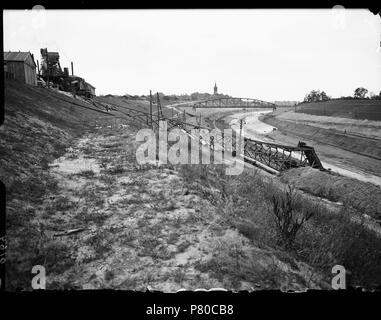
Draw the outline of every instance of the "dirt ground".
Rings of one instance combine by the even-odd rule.
[[[341,255],[326,256],[326,252],[316,254],[315,245],[324,239],[326,233],[324,221],[311,222],[297,240],[299,252],[286,250],[278,243],[279,237],[274,227],[271,200],[264,198],[279,191],[268,192],[262,178],[257,178],[250,169],[241,176],[230,179],[212,168],[197,165],[195,171],[186,166],[156,165],[139,165],[136,161],[136,133],[139,127],[135,121],[119,121],[86,109],[79,109],[68,102],[58,104],[56,98],[47,91],[26,88],[22,91],[12,86],[6,96],[7,124],[1,131],[1,148],[7,156],[2,162],[1,178],[7,185],[7,233],[8,240],[7,263],[7,286],[9,290],[21,289],[30,290],[31,270],[33,265],[44,265],[47,273],[47,289],[123,289],[144,291],[148,289],[172,292],[182,289],[223,288],[230,290],[250,290],[277,289],[302,291],[308,288],[329,288],[330,266],[341,260]],[[353,261],[362,261],[361,254],[368,254],[361,243]],[[331,231],[332,239],[340,243],[335,227]],[[374,267],[378,252],[374,258],[368,258],[369,268]],[[322,256],[329,269],[315,263]],[[316,232],[315,224],[322,225],[324,231]],[[228,189],[234,197],[222,197]],[[353,270],[360,268],[354,262]]]
[[[46,266],[48,289],[78,289],[103,288],[141,290],[152,289],[170,292],[183,288],[192,289],[221,287],[227,289],[288,289],[303,290],[307,287],[318,288],[327,284],[319,279],[319,273],[309,266],[271,248],[259,247],[230,224],[223,224],[223,212],[210,198],[209,194],[218,192],[203,186],[199,180],[192,183],[185,181],[180,169],[169,166],[138,166],[135,160],[137,121],[116,120],[110,115],[105,115],[91,109],[77,105],[78,101],[69,97],[48,90],[6,82],[6,120],[0,131],[2,154],[0,176],[7,189],[7,230],[8,244],[6,269],[8,290],[30,290],[31,268],[37,264]],[[122,101],[127,107],[140,108],[136,102]]]
[[[227,278],[215,278],[208,270],[207,265],[214,260],[231,259],[239,265],[251,262],[256,269],[271,267],[285,275],[280,286],[284,288],[302,290],[304,281],[297,280],[308,276],[308,267],[301,271],[282,261],[270,250],[265,250],[254,246],[235,229],[221,227],[217,222],[218,212],[210,202],[200,197],[197,192],[187,185],[174,168],[136,165],[135,159],[135,133],[127,128],[109,128],[105,127],[78,140],[66,153],[51,164],[51,173],[58,182],[57,192],[46,197],[37,215],[45,242],[57,251],[64,245],[68,264],[65,270],[48,271],[47,288],[62,288],[67,287],[89,289],[106,288],[140,290],[150,289],[171,292],[181,289],[211,288],[216,287],[243,290],[274,288],[272,280],[259,276],[255,282],[242,281],[233,283]],[[54,236],[64,231],[83,228],[80,232],[69,235]],[[246,260],[245,256],[256,257]]]

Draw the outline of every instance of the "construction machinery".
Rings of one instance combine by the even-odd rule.
[[[72,69],[72,73],[70,76],[68,68],[65,68],[62,70],[59,60],[60,57],[58,52],[49,52],[46,48],[40,50],[42,59],[40,72],[39,73],[39,77],[46,82],[49,87],[51,83],[60,90],[70,92],[77,95],[89,97],[89,98],[95,96],[95,87],[86,82],[83,78],[74,75],[73,70],[73,64],[71,65]]]

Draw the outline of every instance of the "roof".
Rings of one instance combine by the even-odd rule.
[[[28,59],[30,56],[32,60],[34,64],[35,63],[33,58],[30,52],[12,52],[8,51],[10,52],[4,52],[4,61],[20,61],[24,62],[28,61]]]
[[[89,83],[87,81],[86,84],[94,89],[95,89],[95,87]]]

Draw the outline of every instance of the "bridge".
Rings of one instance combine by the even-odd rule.
[[[276,109],[276,104],[256,99],[246,98],[214,98],[200,101],[190,104],[191,107],[196,108],[269,108]]]

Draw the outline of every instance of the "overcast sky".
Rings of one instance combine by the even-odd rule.
[[[211,92],[216,80],[219,92],[238,97],[256,98],[270,101],[277,100],[302,100],[306,93],[313,89],[325,90],[330,96],[352,95],[356,87],[363,86],[377,94],[381,89],[381,24],[379,16],[374,16],[369,10],[309,10],[91,10],[87,11],[51,10],[4,11],[4,51],[31,51],[40,62],[40,47],[59,52],[61,67],[70,67],[70,61],[74,61],[74,73],[95,86],[97,94],[148,94],[150,89],[168,94],[176,94],[198,92]]]

